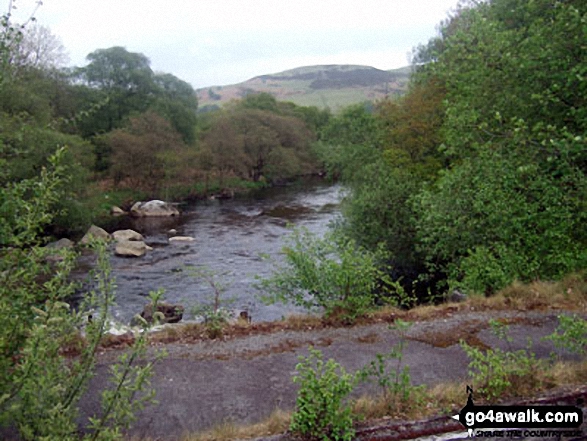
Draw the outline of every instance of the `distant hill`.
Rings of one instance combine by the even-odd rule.
[[[239,99],[250,93],[269,92],[281,101],[290,101],[302,106],[316,106],[320,108],[328,107],[334,111],[351,104],[367,101],[375,101],[385,97],[403,94],[406,90],[411,69],[410,67],[386,71],[367,66],[353,65],[321,65],[296,68],[279,73],[259,76],[239,84],[223,86],[213,86],[197,90],[200,109],[204,110],[216,106],[221,106],[233,99]]]

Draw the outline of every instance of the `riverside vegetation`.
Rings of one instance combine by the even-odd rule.
[[[66,302],[74,289],[68,278],[74,258],[64,251],[60,258],[48,258],[44,245],[51,236],[78,231],[99,211],[143,194],[168,198],[202,194],[237,185],[258,186],[321,170],[343,181],[350,190],[336,234],[321,241],[298,236],[286,251],[286,270],[268,282],[269,295],[292,299],[302,305],[322,307],[328,316],[350,324],[386,301],[408,307],[460,289],[470,296],[489,296],[520,281],[559,280],[571,273],[584,285],[587,260],[587,6],[584,1],[496,0],[487,2],[465,1],[439,28],[439,35],[415,51],[410,88],[403,98],[352,106],[337,114],[278,102],[268,94],[248,96],[225,109],[197,117],[197,103],[192,87],[170,74],[153,74],[147,58],[119,47],[97,50],[89,55],[86,68],[60,70],[58,49],[42,60],[30,58],[27,48],[32,42],[27,33],[38,24],[20,26],[11,22],[9,10],[0,20],[0,76],[0,277],[2,328],[0,335],[0,418],[14,423],[24,439],[116,439],[141,401],[127,401],[146,384],[151,366],[135,367],[144,344],[141,337],[113,372],[115,388],[104,392],[104,413],[90,421],[87,435],[77,434],[76,404],[91,373],[98,342],[103,332],[113,292],[107,266],[102,260],[97,277],[101,284],[95,295],[89,292],[82,308],[74,311]],[[474,378],[487,396],[498,396],[521,372],[536,372],[531,353],[478,353],[469,348]],[[573,351],[585,351],[585,321],[561,318],[561,329],[552,340]],[[68,362],[61,351],[73,329],[80,328],[89,308],[99,310],[86,328],[87,342],[78,361]],[[302,418],[295,427],[309,436]],[[381,360],[372,366],[372,372],[382,372]],[[45,41],[56,42],[51,33],[45,33]],[[332,282],[325,286],[322,275]]]

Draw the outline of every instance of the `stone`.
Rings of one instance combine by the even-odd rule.
[[[169,304],[167,303],[161,302],[157,304],[157,311],[164,315],[159,321],[160,324],[173,323],[177,323],[182,320],[184,311],[184,307],[180,305]],[[154,321],[152,304],[147,304],[144,308],[140,315],[143,318],[149,323],[151,323]]]
[[[173,236],[177,234],[177,230],[175,229],[171,229],[167,232],[169,236],[170,235]]]
[[[457,289],[454,289],[448,298],[448,301],[453,302],[462,302],[466,300],[467,299],[467,295]]]
[[[188,236],[175,236],[169,238],[169,242],[190,242],[196,240],[192,237]]]
[[[53,264],[64,261],[66,257],[59,251],[66,249],[71,249],[75,246],[74,242],[66,238],[59,239],[61,240],[53,242],[47,244],[45,248],[50,250],[50,254],[46,255],[44,259],[47,262]]]
[[[75,244],[74,243],[74,242],[66,238],[62,238],[57,241],[47,244],[46,247],[49,248],[56,250],[59,250],[67,248],[73,248]]]
[[[127,214],[126,212],[119,207],[115,206],[112,206],[110,211],[112,216],[119,216]]]
[[[166,202],[159,200],[153,200],[146,202],[137,202],[132,206],[130,211],[131,215],[138,217],[151,217],[174,216],[179,215],[178,209],[174,206]]]
[[[147,245],[142,241],[134,241],[127,240],[123,241],[117,242],[115,249],[115,254],[119,256],[128,257],[140,257],[144,255],[148,249]]]
[[[144,237],[139,233],[131,229],[124,230],[119,230],[112,233],[112,237],[118,242],[123,241],[144,241]]]
[[[103,229],[97,226],[92,225],[87,232],[80,241],[81,244],[87,244],[93,239],[100,239],[104,240],[109,241],[111,238],[110,234]]]

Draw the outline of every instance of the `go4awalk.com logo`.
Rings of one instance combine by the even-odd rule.
[[[579,407],[573,406],[530,405],[522,406],[475,405],[472,398],[473,390],[467,385],[468,401],[460,412],[452,417],[468,429],[469,437],[491,437],[495,438],[534,437],[546,438],[551,437],[580,437],[582,433],[581,426],[583,422],[583,412]]]

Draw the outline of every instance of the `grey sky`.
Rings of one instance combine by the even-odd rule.
[[[457,5],[457,0],[178,0],[168,2],[148,0],[45,0],[36,15],[39,23],[50,28],[62,41],[69,54],[72,65],[86,65],[85,56],[96,49],[122,45],[132,52],[140,52],[149,57],[153,70],[171,73],[197,87],[237,83],[255,76],[308,65],[323,64],[362,64],[384,69],[401,67],[408,64],[408,54],[413,47],[435,35],[435,27]],[[35,7],[35,0],[17,0],[18,18],[30,13]],[[1,4],[7,5],[7,0],[0,0]]]

